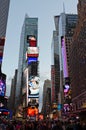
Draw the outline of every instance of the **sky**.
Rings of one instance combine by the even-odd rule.
[[[11,79],[12,79],[15,73],[15,69],[19,68],[18,67],[19,49],[20,45],[20,41],[21,29],[24,21],[25,15],[26,14],[28,14],[29,17],[37,17],[38,19],[38,45],[40,49],[39,54],[39,65],[40,79],[42,82],[43,83],[45,79],[50,79],[51,75],[51,44],[52,40],[53,30],[55,30],[54,21],[54,16],[59,15],[63,12],[63,4],[64,2],[65,9],[65,13],[74,14],[78,13],[77,12],[77,6],[78,0],[10,0],[10,5],[8,19],[6,35],[6,40],[4,50],[3,60],[2,65],[2,72],[6,74],[7,76],[6,82],[7,86],[7,88],[6,93],[8,97],[10,94]]]

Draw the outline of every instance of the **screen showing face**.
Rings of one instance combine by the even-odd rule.
[[[36,77],[32,77],[29,81],[28,85],[29,89],[29,96],[36,97],[39,95],[39,77],[35,76]]]

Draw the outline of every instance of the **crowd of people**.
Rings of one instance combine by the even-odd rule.
[[[17,120],[12,120],[0,119],[0,130],[86,130],[86,122],[75,121],[71,120],[65,122],[58,120],[57,121],[53,120],[52,121],[48,120],[36,121],[29,121],[25,120],[21,121]]]

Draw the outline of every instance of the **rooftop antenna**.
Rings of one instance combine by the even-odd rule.
[[[65,6],[63,1],[63,13],[65,13]]]

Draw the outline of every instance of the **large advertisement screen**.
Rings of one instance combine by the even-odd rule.
[[[0,64],[2,61],[2,56],[0,56]]]
[[[38,108],[39,104],[39,98],[28,98],[28,107],[34,106]]]
[[[33,62],[37,62],[38,60],[38,58],[36,57],[28,57],[28,65],[32,63]]]
[[[0,75],[0,96],[5,96],[6,90],[6,75],[2,73]]]
[[[61,42],[62,54],[63,66],[64,78],[67,77],[68,77],[68,71],[67,58],[66,49],[65,40],[65,36],[61,36]]]
[[[38,115],[39,111],[38,108],[34,107],[29,107],[27,111],[27,115],[30,117],[36,117],[34,116]]]
[[[35,76],[31,76],[28,82],[28,97],[31,98],[38,98],[39,96],[39,77]]]
[[[38,47],[28,47],[27,53],[27,57],[38,57],[39,53],[39,51]]]
[[[29,46],[32,47],[36,47],[37,45],[37,41],[35,37],[36,36],[31,35],[27,35],[27,43],[29,43]]]

